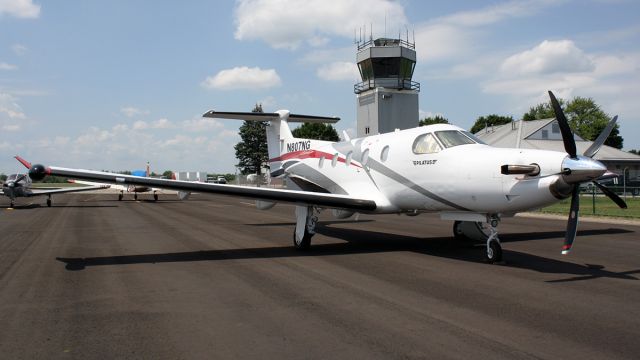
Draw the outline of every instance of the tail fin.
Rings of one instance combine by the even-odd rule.
[[[267,128],[267,139],[269,158],[274,159],[279,158],[284,151],[286,142],[294,138],[288,124],[290,122],[335,123],[341,119],[337,117],[328,117],[292,114],[287,110],[280,110],[274,113],[238,112],[218,112],[211,110],[203,115],[203,117],[233,119],[251,121],[268,121],[270,122]]]

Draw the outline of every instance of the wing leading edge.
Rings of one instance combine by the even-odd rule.
[[[73,169],[57,167],[48,167],[45,174],[85,180],[122,185],[138,185],[178,191],[208,193],[251,198],[263,200],[328,207],[354,210],[359,211],[373,211],[377,207],[375,201],[368,199],[361,199],[345,195],[330,194],[291,190],[216,184],[163,179],[148,178],[79,169]]]

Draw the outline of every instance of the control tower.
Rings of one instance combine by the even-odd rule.
[[[397,129],[404,129],[417,127],[419,121],[418,106],[419,83],[412,81],[412,77],[416,61],[415,43],[399,39],[379,38],[358,43],[357,63],[362,81],[354,86],[354,91],[357,95],[357,136],[360,137],[374,134],[391,132]]]

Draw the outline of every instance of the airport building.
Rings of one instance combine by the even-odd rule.
[[[357,136],[361,137],[375,134],[392,132],[396,129],[405,129],[417,127],[419,122],[418,103],[420,84],[412,80],[416,62],[415,43],[399,39],[379,38],[357,43],[357,63],[362,82],[354,85],[354,91],[357,95]]]

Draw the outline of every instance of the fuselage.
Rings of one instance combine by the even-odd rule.
[[[405,212],[409,213],[451,211],[467,211],[481,213],[498,213],[509,214],[546,206],[569,194],[571,185],[564,184],[564,191],[559,191],[557,184],[561,179],[562,165],[567,153],[541,150],[495,148],[482,143],[464,130],[452,125],[439,124],[333,143],[313,140],[293,139],[282,144],[282,156],[271,160],[271,171],[281,169],[290,180],[289,184],[304,190],[323,191],[375,200],[378,206],[375,212],[384,213]],[[536,164],[541,170],[536,176],[500,174],[503,164]]]

